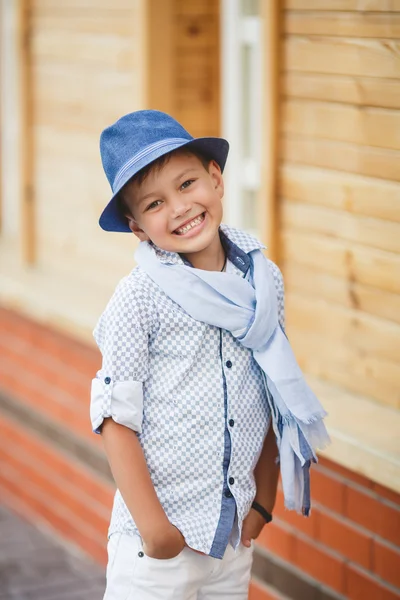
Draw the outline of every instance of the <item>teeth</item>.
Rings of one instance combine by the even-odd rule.
[[[203,215],[201,215],[195,219],[181,228],[174,230],[179,234],[184,234],[197,225],[201,223],[203,219]]]

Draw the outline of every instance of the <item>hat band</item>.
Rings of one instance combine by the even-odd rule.
[[[113,193],[116,193],[127,171],[131,169],[135,164],[147,156],[160,149],[166,146],[186,143],[190,142],[192,138],[168,138],[154,143],[148,146],[136,154],[127,161],[120,169],[117,173],[114,181],[113,188]]]

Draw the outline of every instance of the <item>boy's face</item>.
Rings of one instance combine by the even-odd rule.
[[[190,260],[190,255],[202,254],[218,248],[220,244],[218,230],[222,218],[223,178],[219,167],[215,161],[210,161],[208,172],[197,156],[185,152],[173,154],[168,162],[159,170],[151,171],[146,179],[140,184],[134,181],[124,190],[124,199],[132,214],[127,215],[130,228],[141,241],[151,240],[155,245],[167,251],[183,254]]]

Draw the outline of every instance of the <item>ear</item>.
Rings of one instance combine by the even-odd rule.
[[[219,195],[220,199],[222,199],[224,195],[224,182],[221,170],[218,164],[215,160],[212,160],[209,165],[209,173],[211,178],[213,182],[214,187]]]
[[[130,229],[134,234],[140,241],[150,241],[150,239],[146,233],[141,229],[140,228],[134,219],[131,215],[126,215],[128,221],[128,225]]]

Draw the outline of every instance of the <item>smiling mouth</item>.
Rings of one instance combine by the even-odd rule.
[[[199,225],[203,222],[205,217],[205,213],[202,213],[202,214],[198,216],[188,223],[187,223],[183,226],[175,230],[174,231],[173,233],[177,235],[183,235],[185,234],[193,228]]]

